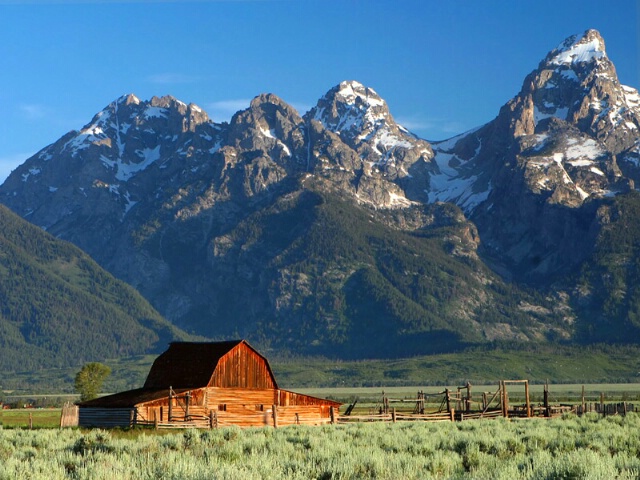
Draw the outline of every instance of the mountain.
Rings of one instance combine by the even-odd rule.
[[[72,131],[28,160],[0,186],[0,200],[30,222],[82,248],[111,273],[136,288],[175,325],[208,337],[246,337],[267,349],[355,358],[403,356],[449,350],[489,342],[597,341],[609,321],[635,335],[635,270],[613,268],[612,257],[630,262],[635,252],[609,243],[622,235],[632,245],[634,229],[624,228],[635,208],[634,183],[638,176],[640,112],[638,92],[620,84],[599,33],[591,29],[560,44],[527,77],[520,92],[487,124],[447,141],[429,143],[396,124],[385,101],[374,90],[352,80],[333,87],[303,116],[274,94],[261,94],[227,123],[215,123],[199,108],[169,96],[143,101],[130,94],[115,100],[79,131]],[[600,274],[608,274],[618,282],[601,289]]]
[[[520,93],[501,108],[496,119],[473,131],[435,145],[435,159],[439,172],[431,178],[430,201],[451,201],[459,205],[477,226],[483,242],[483,253],[520,281],[549,282],[550,277],[565,274],[578,267],[591,252],[600,228],[596,211],[604,199],[633,190],[638,174],[638,154],[640,118],[640,98],[636,90],[620,84],[613,64],[606,54],[604,41],[596,30],[589,30],[583,34],[570,37],[548,54],[536,69],[526,77]]]
[[[0,368],[6,372],[79,366],[85,362],[161,351],[169,341],[187,338],[185,334],[174,327],[157,313],[135,290],[108,274],[84,253],[70,243],[58,240],[17,216],[4,206],[0,206],[0,345],[2,349]]]

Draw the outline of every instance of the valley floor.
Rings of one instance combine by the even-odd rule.
[[[76,478],[107,479],[196,479],[213,478],[236,479],[256,478],[267,479],[351,479],[374,478],[384,479],[479,478],[508,479],[571,478],[637,478],[640,473],[640,415],[602,417],[588,414],[582,417],[570,416],[549,420],[483,420],[471,422],[420,423],[327,425],[322,427],[295,426],[276,429],[271,428],[194,430],[156,434],[148,430],[111,430],[46,429],[40,430],[0,429],[0,479],[26,478],[51,480]]]

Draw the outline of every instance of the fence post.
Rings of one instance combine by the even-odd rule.
[[[392,423],[396,423],[396,409],[397,408],[393,407],[391,412],[392,418]]]
[[[455,420],[455,409],[452,408],[450,411],[450,419],[453,423]]]
[[[545,417],[551,417],[551,412],[549,402],[549,395],[548,382],[546,382],[544,387],[543,396],[543,400],[545,412]]]
[[[503,385],[504,403],[504,414],[505,418],[509,418],[509,401],[508,394],[506,386],[506,381],[503,381]]]
[[[209,412],[210,423],[210,427],[211,429],[215,428],[217,429],[218,428],[218,424],[217,411],[211,410]]]
[[[277,409],[275,404],[273,405],[272,406],[273,424],[274,428],[278,428]]]
[[[335,424],[336,423],[335,410],[334,406],[330,406],[330,414],[331,424]]]
[[[451,412],[450,398],[450,393],[448,388],[446,389],[445,390],[446,401],[447,411],[450,412]]]

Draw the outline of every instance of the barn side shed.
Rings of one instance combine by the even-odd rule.
[[[142,388],[103,397],[79,403],[79,426],[106,427],[144,425],[155,425],[169,427],[210,427],[231,425],[250,426],[301,424],[319,424],[331,422],[332,410],[336,415],[341,403],[280,389],[268,361],[244,340],[223,342],[174,342],[154,362]]]

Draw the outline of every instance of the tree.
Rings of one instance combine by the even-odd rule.
[[[92,363],[85,364],[75,377],[75,388],[80,394],[81,401],[91,400],[97,397],[98,393],[102,387],[104,380],[111,374],[111,369],[106,365],[96,362],[90,362]]]

